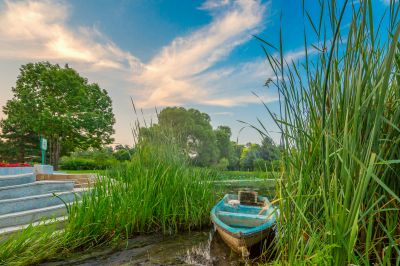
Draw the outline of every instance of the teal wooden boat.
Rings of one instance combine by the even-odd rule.
[[[249,256],[249,248],[267,237],[272,231],[278,215],[278,209],[272,206],[268,198],[255,195],[255,198],[253,202],[244,202],[240,200],[240,191],[238,195],[228,194],[219,202],[215,205],[211,211],[211,218],[216,230],[224,241],[236,252],[245,256]]]

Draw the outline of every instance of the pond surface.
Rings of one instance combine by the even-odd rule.
[[[173,236],[151,235],[140,236],[121,243],[113,247],[105,247],[96,249],[90,252],[81,253],[77,253],[62,261],[49,262],[41,264],[43,266],[64,266],[69,265],[80,266],[103,265],[112,266],[135,265],[202,265],[207,266],[218,265],[225,266],[248,265],[256,264],[262,251],[261,246],[254,247],[251,251],[252,255],[246,262],[242,257],[232,251],[212,229],[208,230],[200,231],[177,235]]]
[[[76,254],[72,257],[60,262],[49,262],[41,265],[51,266],[72,265],[88,266],[93,265],[192,265],[245,265],[244,261],[236,254],[232,252],[212,230],[195,232],[173,236],[152,235],[140,236],[121,243],[115,247],[107,247],[95,250],[89,253],[80,254]]]
[[[256,264],[261,251],[261,247],[252,248],[250,260],[246,261],[229,248],[211,227],[205,230],[170,236],[165,236],[158,234],[139,236],[120,243],[119,245],[99,248],[86,253],[76,253],[62,261],[47,262],[41,265],[46,266],[53,266],[76,265],[84,266],[97,265],[108,265],[112,266],[129,265],[217,265],[225,266],[246,265]],[[247,183],[241,183],[236,181],[232,184],[223,183],[225,193],[237,193],[237,191],[246,188],[257,190],[260,195],[266,195],[270,197],[273,195],[273,187],[270,183],[256,182],[251,184]]]

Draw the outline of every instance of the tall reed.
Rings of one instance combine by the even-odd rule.
[[[400,197],[400,54],[398,42],[400,31],[398,20],[399,3],[391,0],[390,8],[379,24],[374,24],[372,1],[365,0],[356,5],[347,2],[342,6],[332,1],[318,1],[321,9],[319,18],[313,18],[304,10],[305,18],[318,39],[318,43],[309,44],[304,33],[305,60],[299,63],[289,62],[285,59],[282,39],[277,53],[271,51],[274,47],[262,39],[267,59],[276,76],[270,83],[278,89],[281,101],[280,115],[267,108],[282,132],[282,143],[285,148],[283,162],[283,180],[279,187],[279,193],[281,214],[278,225],[277,247],[279,256],[277,262],[290,265],[307,264],[322,265],[375,264],[400,264]],[[348,30],[342,21],[344,12],[352,14]],[[342,36],[344,30],[348,35]]]
[[[116,165],[97,178],[97,183],[81,198],[76,198],[76,204],[68,206],[68,219],[62,231],[54,233],[58,229],[54,226],[30,227],[6,240],[0,240],[0,265],[25,265],[34,264],[51,259],[60,259],[78,250],[83,251],[116,241],[120,241],[141,234],[149,233],[174,234],[183,231],[195,230],[210,225],[209,212],[216,200],[216,190],[209,181],[214,177],[215,173],[206,169],[194,168],[189,165],[184,155],[174,144],[174,140],[168,137],[168,131],[163,135],[156,134],[159,139],[162,135],[162,140],[155,142],[144,140],[137,144],[131,161],[127,163]],[[140,132],[137,124],[134,132]],[[152,137],[147,135],[147,140]]]
[[[85,239],[82,246],[97,245],[115,238],[126,238],[143,233],[160,232],[166,234],[173,234],[178,232],[198,229],[209,224],[209,211],[215,201],[215,196],[210,182],[206,182],[210,179],[209,171],[202,169],[194,169],[182,164],[176,164],[154,157],[149,166],[147,159],[135,158],[132,162],[110,170],[105,177],[99,179],[92,191],[83,198],[80,204],[72,206],[69,210],[69,220],[65,230],[71,232],[79,238]]]

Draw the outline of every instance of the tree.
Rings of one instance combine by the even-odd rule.
[[[248,171],[253,170],[253,164],[254,160],[260,157],[260,145],[256,144],[248,143],[244,149],[243,150],[240,159],[240,165],[241,169],[246,170]]]
[[[139,135],[139,140],[144,141],[159,142],[168,139],[168,143],[172,139],[175,144],[190,158],[194,164],[201,166],[209,166],[216,163],[218,160],[218,149],[214,132],[210,123],[210,118],[206,113],[202,113],[195,109],[186,109],[182,107],[167,107],[160,112],[158,116],[158,123],[148,128],[141,128]]]
[[[216,141],[219,151],[219,155],[220,159],[222,158],[226,158],[228,159],[234,151],[230,141],[231,135],[231,129],[227,126],[218,126],[218,127],[215,131]]]
[[[29,131],[23,130],[26,128],[24,123],[21,121],[14,121],[10,120],[6,120],[0,121],[0,125],[2,128],[2,133],[0,136],[6,140],[0,142],[0,161],[14,162],[38,161],[40,157],[40,152],[38,148],[39,138],[37,135]]]
[[[131,159],[133,152],[134,154],[134,149],[129,147],[128,145],[123,145],[119,144],[117,145],[116,145],[113,152],[113,156],[119,161],[127,161]]]
[[[277,147],[273,141],[269,136],[265,136],[262,141],[260,151],[260,155],[264,160],[269,161],[273,161],[279,159],[280,155],[279,147]]]
[[[106,91],[102,89],[95,83],[90,84],[73,69],[67,65],[63,68],[58,65],[54,65],[47,62],[31,63],[22,66],[14,88],[12,88],[13,98],[2,108],[7,117],[1,123],[4,138],[10,141],[18,141],[22,146],[22,139],[17,137],[27,134],[33,134],[37,136],[42,136],[48,139],[49,162],[57,169],[61,152],[72,152],[75,148],[86,149],[90,147],[99,148],[104,145],[112,142],[113,127],[115,120],[112,110],[111,100]]]
[[[228,170],[240,170],[240,160],[242,152],[244,148],[244,145],[240,144],[235,143],[237,142],[231,141],[231,145],[233,152],[228,160],[229,160]]]

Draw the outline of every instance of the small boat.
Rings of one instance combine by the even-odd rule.
[[[269,235],[272,231],[278,215],[278,209],[274,207],[266,197],[259,196],[254,192],[240,192],[236,195],[230,194],[225,195],[223,199],[215,205],[211,211],[211,218],[217,231],[221,237],[231,249],[245,257],[249,255],[249,248],[258,243]],[[249,201],[249,197],[253,197],[253,199]]]

